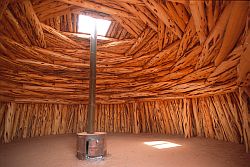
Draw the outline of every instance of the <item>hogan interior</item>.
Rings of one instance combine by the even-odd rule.
[[[112,21],[105,36],[97,36],[96,87],[96,100],[95,131],[113,133],[131,133],[136,134],[147,133],[171,135],[175,134],[182,135],[186,138],[201,137],[244,144],[246,152],[249,152],[250,144],[250,64],[249,1],[203,0],[199,1],[193,0],[0,0],[0,138],[2,143],[9,143],[17,140],[40,136],[85,132],[86,128],[89,91],[90,53],[90,35],[78,32],[79,14]]]

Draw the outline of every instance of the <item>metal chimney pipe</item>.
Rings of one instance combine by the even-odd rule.
[[[94,125],[95,120],[95,116],[96,100],[95,102],[96,97],[95,92],[96,94],[96,53],[97,37],[96,22],[94,28],[94,33],[91,33],[90,40],[90,66],[89,85],[89,100],[87,118],[87,133],[93,134],[95,130]]]

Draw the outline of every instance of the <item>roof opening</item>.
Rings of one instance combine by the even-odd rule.
[[[108,30],[111,23],[111,21],[101,19],[97,19],[89,16],[83,15],[79,15],[78,28],[78,32],[80,32],[90,34],[94,31],[94,25],[96,24],[97,31],[97,35],[105,36]]]

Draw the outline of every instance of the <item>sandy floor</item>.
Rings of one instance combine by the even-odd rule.
[[[75,156],[76,136],[72,135],[64,135],[40,137],[18,141],[8,144],[0,144],[0,166],[3,167],[86,167],[90,166],[93,167],[97,166],[104,167],[197,167],[250,167],[250,154],[246,154],[243,145],[201,138],[196,138],[186,139],[180,136],[149,135],[143,134],[139,135],[123,134],[109,134],[107,139],[108,145],[108,151],[109,155],[104,160],[92,161],[94,160],[82,161],[78,160]],[[147,143],[154,146],[147,145],[143,142],[150,142],[154,141],[154,143]],[[176,144],[181,146],[174,147]]]

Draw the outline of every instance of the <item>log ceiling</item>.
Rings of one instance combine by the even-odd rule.
[[[105,37],[99,36],[97,50],[97,85],[96,92],[97,103],[120,103],[136,101],[201,97],[232,92],[241,87],[248,95],[250,94],[249,83],[249,43],[248,23],[249,1],[229,1],[217,0],[207,1],[185,0],[95,0],[25,0],[21,1],[5,0],[0,2],[1,6],[0,13],[0,101],[14,101],[18,103],[34,102],[57,103],[88,103],[89,51],[89,35],[78,33],[78,15],[83,14],[98,18],[106,19],[112,22]]]

